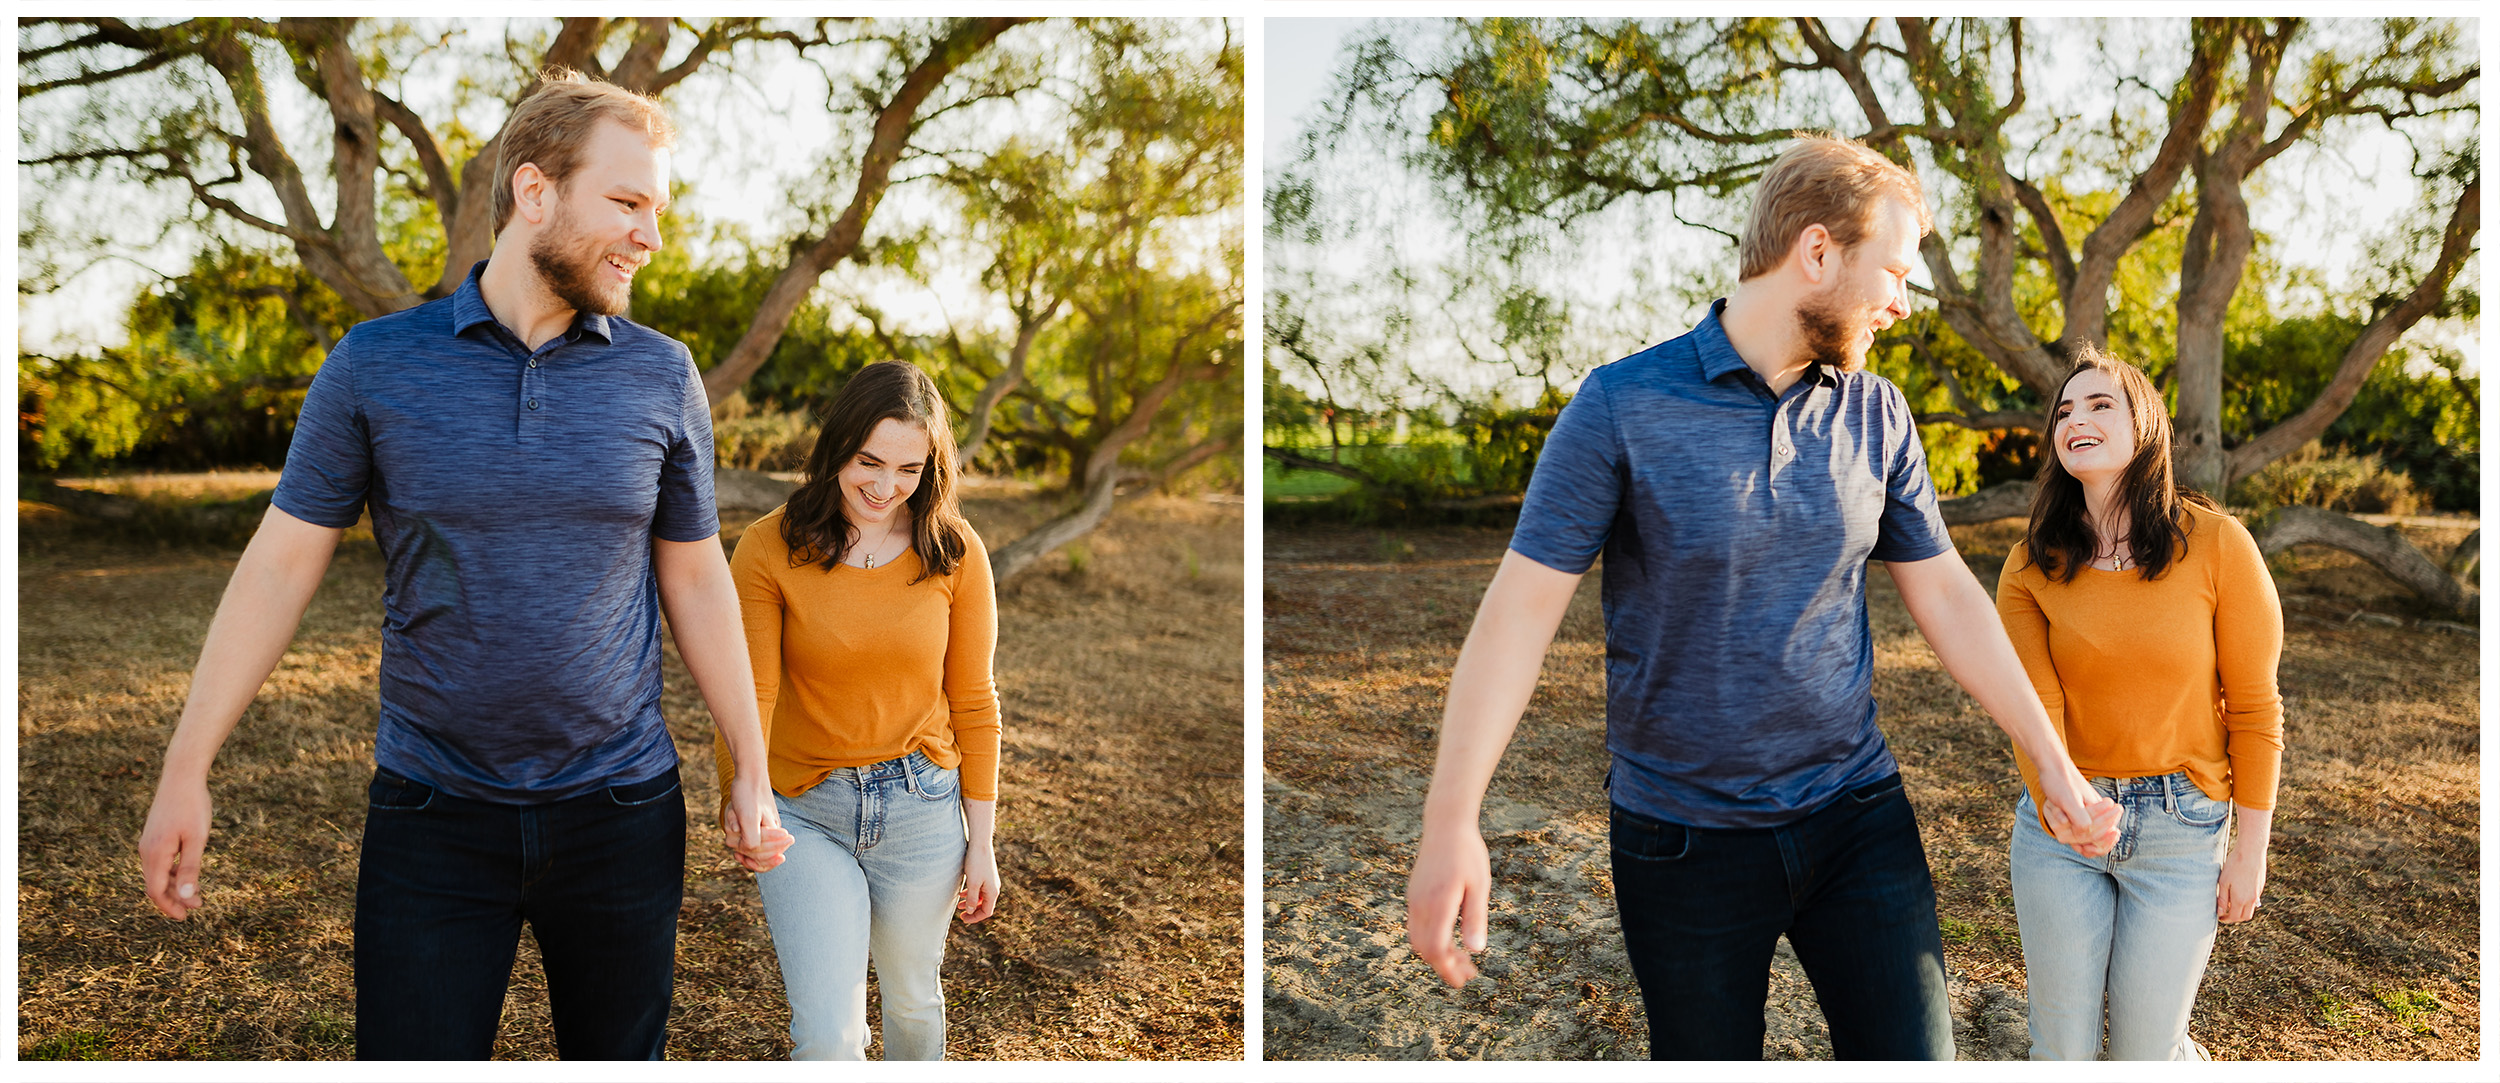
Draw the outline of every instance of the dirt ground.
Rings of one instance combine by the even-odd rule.
[[[289,652],[219,758],[210,785],[218,808],[204,875],[209,905],[188,924],[165,921],[144,902],[132,852],[201,639],[238,551],[115,538],[55,509],[20,503],[18,1056],[28,1059],[308,1059],[352,1057],[354,1020],[350,917],[375,713],[381,560],[368,535],[350,533]],[[998,680],[1007,721],[998,840],[1005,890],[996,918],[952,931],[946,963],[951,1059],[1238,1059],[1242,1054],[1242,511],[1240,503],[1158,496],[1122,507],[1106,527],[1001,588]],[[681,753],[690,814],[689,869],[667,1055],[675,1059],[786,1058],[788,1013],[754,887],[715,841],[711,722],[671,648],[664,710]],[[542,974],[525,936],[495,1056],[517,1060],[553,1057]],[[1047,514],[1039,499],[995,488],[977,490],[966,511],[994,547]],[[256,478],[121,487],[181,499],[239,496]],[[733,536],[752,514],[724,518]]]
[[[1458,992],[1444,988],[1405,945],[1403,898],[1449,670],[1508,535],[1474,527],[1401,532],[1315,527],[1269,530],[1265,538],[1264,1023],[1266,1056],[1277,1059],[1643,1059],[1646,1029],[1615,921],[1606,847],[1602,621],[1594,582],[1580,589],[1484,808],[1496,882],[1486,976]],[[2218,1059],[2474,1059],[2479,1057],[2479,638],[2425,625],[2400,588],[2342,553],[2302,549],[2276,562],[2288,618],[2281,682],[2287,705],[2287,755],[2264,904],[2255,922],[2223,929],[2191,1029]],[[2028,1047],[2020,947],[2006,879],[2005,851],[2019,782],[2004,737],[1938,666],[1882,573],[1869,575],[1881,722],[1902,769],[1936,879],[1961,1059],[2021,1059]],[[1810,986],[1783,941],[1766,1006],[1766,1058],[1828,1059],[1830,1043]],[[1989,588],[2020,523],[1955,529],[1960,547]],[[2469,528],[2448,523],[2406,532],[2443,555]]]

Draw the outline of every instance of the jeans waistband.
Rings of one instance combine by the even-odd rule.
[[[2131,795],[2162,796],[2175,795],[2199,788],[2183,769],[2165,774],[2120,778],[2087,777],[2086,781],[2106,796],[2119,800]]]

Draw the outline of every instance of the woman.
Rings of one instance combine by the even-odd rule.
[[[865,996],[869,960],[876,960],[887,1059],[942,1060],[945,1047],[944,999],[938,982],[950,907],[969,924],[991,915],[1000,889],[992,843],[1001,724],[991,671],[996,632],[993,587],[986,549],[957,509],[956,451],[942,400],[928,376],[906,362],[871,364],[840,390],[792,499],[748,528],[733,557],[781,822],[794,836],[783,863],[757,877],[790,1005],[794,1059],[863,1059],[868,1042]],[[726,793],[731,760],[718,753]]]
[[[2204,1059],[2204,1050],[2187,1033],[2192,1001],[2214,941],[2216,922],[2246,921],[2259,903],[2282,747],[2276,668],[2282,640],[2280,605],[2259,551],[2245,527],[2172,479],[2172,435],[2160,394],[2138,369],[2088,349],[2075,363],[2051,407],[2039,483],[2026,536],[2004,566],[1996,601],[2007,631],[2079,771],[2123,808],[2120,840],[2109,854],[2089,858],[2057,843],[2042,829],[2035,766],[2016,756],[2028,791],[2019,804],[2010,855],[2013,890],[2027,972],[2033,1059],[2092,1060],[2102,1051],[2104,994],[2110,1060]],[[2239,830],[2224,850],[2234,807]]]

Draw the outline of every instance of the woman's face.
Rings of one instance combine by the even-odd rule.
[[[865,442],[840,469],[837,475],[846,516],[854,526],[863,528],[887,522],[888,517],[900,512],[905,501],[917,490],[932,449],[930,437],[922,427],[911,422],[888,418],[880,420]]]
[[[2052,420],[2052,435],[2061,465],[2068,473],[2088,483],[2118,476],[2132,460],[2136,449],[2130,405],[2124,391],[2109,373],[2089,368],[2071,378],[2061,392]]]

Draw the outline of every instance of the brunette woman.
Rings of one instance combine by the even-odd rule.
[[[2192,1004],[2220,922],[2248,921],[2259,902],[2283,743],[2276,673],[2283,626],[2275,587],[2249,532],[2204,497],[2173,481],[2171,429],[2160,394],[2137,368],[2087,349],[2062,383],[2047,418],[2044,461],[2025,539],[2008,557],[1996,596],[2000,615],[2079,771],[2123,808],[2120,841],[2107,854],[2089,858],[2051,840],[2040,822],[2034,766],[2016,754],[2028,790],[2018,804],[2011,848],[2012,885],[2026,966],[2033,1059],[2092,1060],[2102,1052],[2105,998],[2110,1060],[2204,1060],[2204,1050],[2187,1034]]]
[[[957,452],[942,399],[928,376],[907,362],[871,364],[843,387],[830,407],[802,483],[788,502],[748,528],[732,558],[769,749],[768,766],[783,825],[795,836],[784,863],[757,876],[790,1006],[793,1059],[863,1059],[869,1042],[865,998],[869,961],[876,963],[887,1059],[942,1060],[945,1048],[945,1003],[938,979],[951,910],[969,924],[990,916],[1001,889],[992,844],[1001,725],[991,668],[996,633],[993,585],[986,550],[957,508]],[[725,793],[730,760],[720,754]]]

